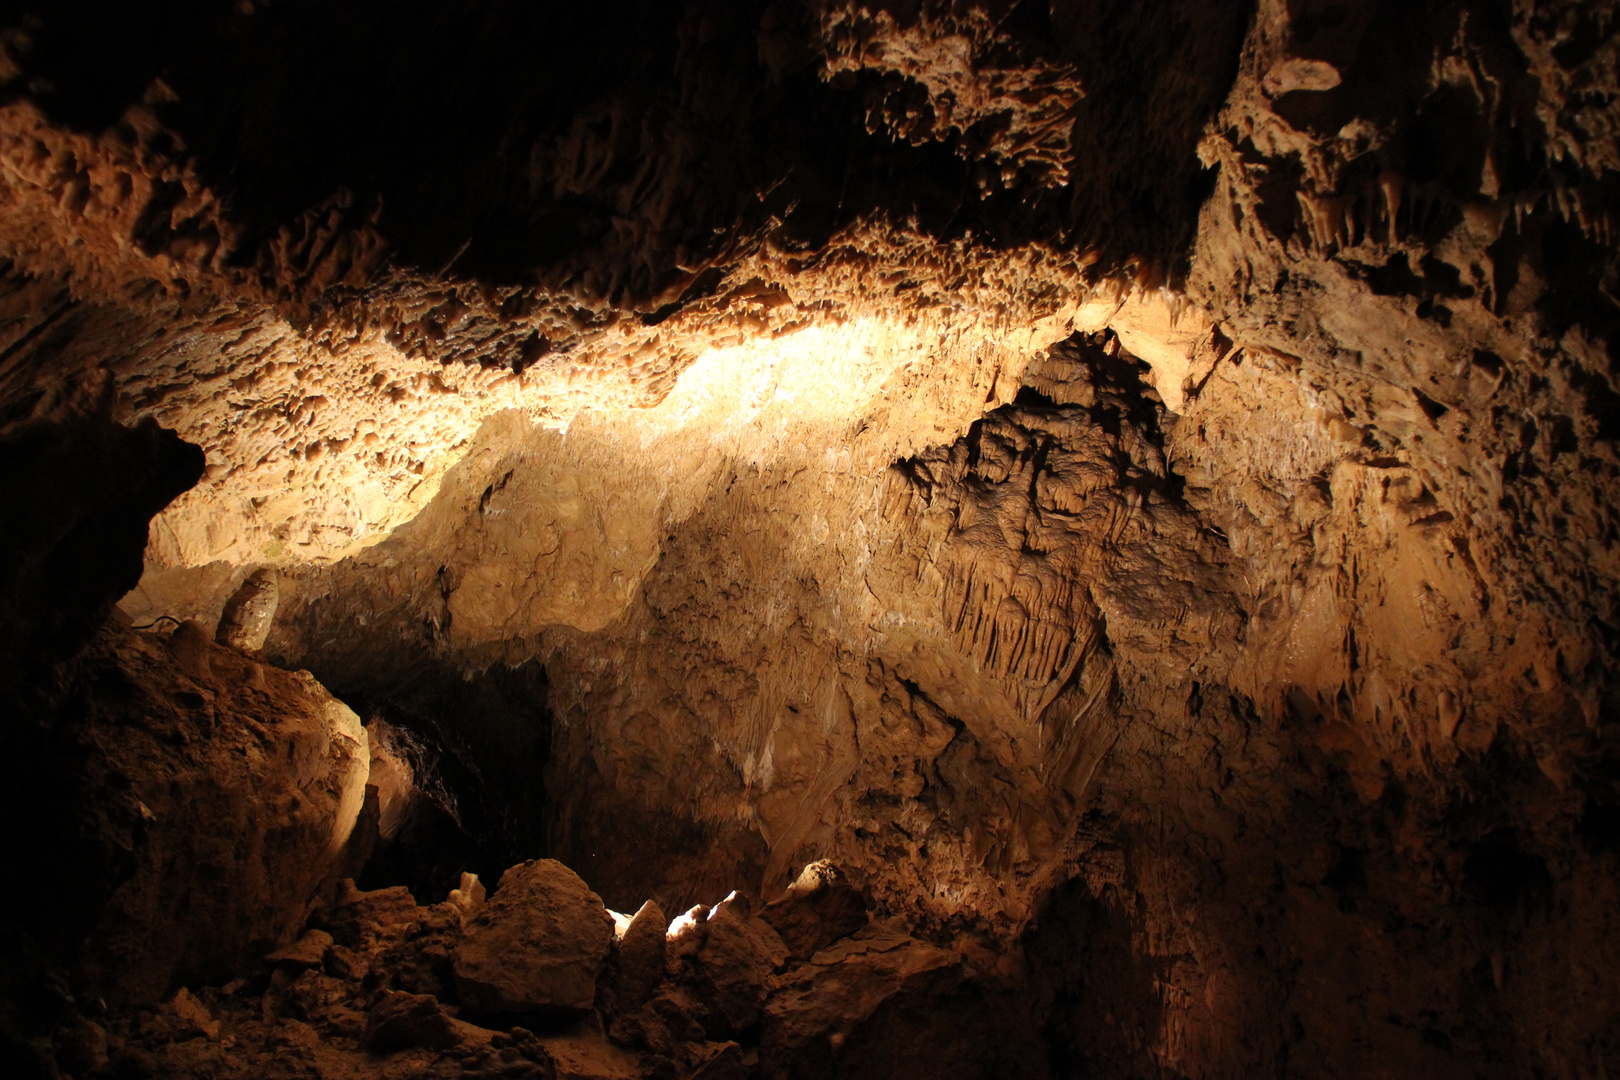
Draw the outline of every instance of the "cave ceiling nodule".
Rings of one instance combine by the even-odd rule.
[[[1164,0],[784,0],[566,3],[61,0],[0,11],[0,671],[10,864],[33,875],[3,917],[0,1034],[7,1074],[49,1077],[881,1077],[927,1070],[959,1077],[1603,1077],[1620,1069],[1620,193],[1620,11],[1608,0]]]

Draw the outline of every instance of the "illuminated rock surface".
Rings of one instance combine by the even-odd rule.
[[[0,1022],[10,1072],[86,1076],[1606,1076],[1620,1070],[1620,693],[1613,677],[1620,577],[1619,22],[1609,3],[939,0],[431,4],[345,10],[299,1],[179,4],[164,12],[80,0],[0,22],[0,608],[11,865],[38,878],[7,902]],[[498,981],[579,960],[569,992],[493,1003],[456,976],[504,907],[500,875],[522,864],[577,876],[595,928],[480,956]]]

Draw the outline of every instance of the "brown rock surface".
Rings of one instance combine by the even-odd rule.
[[[272,627],[279,598],[279,585],[273,570],[257,570],[248,577],[226,603],[216,633],[218,642],[248,653],[256,652],[262,649]]]
[[[618,938],[614,952],[613,1012],[631,1012],[645,1004],[665,977],[668,920],[657,903],[649,900],[639,908],[622,935]]]
[[[374,1053],[385,1054],[400,1050],[420,1048],[441,1049],[462,1042],[462,1034],[456,1030],[453,1018],[443,1011],[436,999],[430,996],[387,991],[370,1012],[361,1046]]]
[[[535,860],[508,869],[487,904],[469,919],[453,959],[457,994],[470,1011],[492,1013],[590,1009],[596,994],[596,981],[613,939],[613,922],[600,901],[577,875],[556,860]]]
[[[785,985],[765,1009],[760,1071],[765,1077],[829,1075],[839,1071],[842,1047],[887,1007],[907,994],[924,1000],[948,991],[960,976],[961,959],[956,953],[924,944],[891,927],[876,925],[812,957],[810,963],[791,973]]]
[[[50,913],[19,889],[0,946],[0,1034],[47,1073],[55,1033],[103,1023],[115,1075],[440,1075],[554,1075],[551,1029],[369,1062],[355,1048],[380,991],[456,1003],[454,965],[507,909],[453,883],[543,853],[579,895],[690,914],[643,956],[607,1031],[575,1030],[583,1061],[665,1077],[707,1070],[776,1075],[992,1075],[1588,1077],[1620,1072],[1620,694],[1613,675],[1620,646],[1620,39],[1609,1],[1363,0],[773,0],[353,7],[225,1],[163,9],[79,0],[0,17],[0,677],[7,820],[40,822],[6,854],[56,887]],[[376,856],[362,869],[332,850],[355,785],[289,717],[319,697],[290,670],[307,669],[377,724]],[[96,996],[118,978],[156,1002],[181,978],[224,1027],[217,1043]],[[258,965],[338,871],[363,881],[315,919],[335,939],[318,964]],[[586,934],[546,953],[579,1009],[592,1001],[605,913],[581,900]],[[825,859],[848,884],[803,891],[792,872]],[[728,892],[776,901],[748,917]]]
[[[760,913],[760,917],[774,928],[795,959],[802,960],[865,926],[868,921],[868,906],[864,897],[854,888],[845,874],[829,862],[823,860],[807,865],[784,894],[767,905]]]
[[[767,994],[771,976],[787,961],[788,951],[770,924],[750,914],[747,902],[733,895],[705,914],[701,927],[701,944],[685,958],[686,971],[698,1000],[708,1011],[712,1036],[723,1036],[745,1031],[756,1023]]]
[[[73,790],[80,801],[73,811],[93,823],[101,842],[112,846],[120,867],[112,884],[77,879],[73,889],[109,889],[80,946],[88,983],[109,1000],[152,1002],[176,983],[220,978],[293,938],[343,866],[344,847],[361,809],[367,766],[365,736],[357,717],[309,676],[260,666],[199,636],[193,641],[174,631],[194,654],[187,664],[159,636],[109,624],[79,661],[85,688],[69,700],[81,761]],[[118,687],[109,697],[88,688]]]

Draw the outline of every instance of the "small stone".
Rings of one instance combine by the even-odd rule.
[[[267,954],[264,960],[273,964],[283,964],[298,968],[309,968],[320,967],[325,959],[327,951],[333,944],[333,935],[321,930],[315,929],[308,931],[295,943]]]
[[[413,994],[397,991],[387,991],[371,1009],[365,1033],[361,1041],[364,1048],[373,1053],[385,1054],[408,1049],[442,1049],[462,1043],[462,1037],[454,1020],[431,995]]]
[[[169,1010],[179,1023],[181,1030],[190,1035],[200,1035],[212,1040],[218,1039],[221,1030],[219,1022],[213,1018],[206,1007],[187,988],[181,987],[168,1003]]]

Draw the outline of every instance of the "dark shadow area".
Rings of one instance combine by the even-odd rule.
[[[546,705],[546,674],[540,662],[532,661],[518,668],[495,667],[466,679],[447,665],[425,663],[393,685],[382,680],[338,683],[333,689],[373,725],[378,719],[402,733],[396,753],[409,763],[415,783],[394,831],[380,836],[357,883],[364,889],[406,885],[422,904],[439,903],[458,883],[462,871],[476,873],[490,888],[508,866],[543,855],[545,834],[543,777],[550,746],[550,715]]]
[[[1073,119],[1071,186],[1053,187],[974,163],[993,126],[912,143],[869,131],[871,110],[906,87],[898,75],[874,70],[825,78],[813,9],[787,0],[716,5],[619,0],[590,4],[412,0],[390,5],[333,5],[304,0],[262,4],[196,0],[151,11],[95,0],[28,6],[0,21],[28,28],[10,47],[25,75],[8,89],[29,94],[56,120],[92,133],[110,127],[160,79],[167,89],[152,99],[160,117],[184,142],[169,149],[194,161],[247,231],[234,259],[251,265],[280,228],[345,191],[341,213],[375,220],[404,265],[498,282],[558,285],[611,304],[653,312],[690,283],[693,270],[735,257],[765,237],[787,250],[815,251],[840,227],[875,216],[943,240],[967,234],[991,248],[1039,240],[1102,248],[1105,271],[1135,256],[1171,268],[1184,259],[1210,179],[1193,152],[1201,129],[1229,89],[1247,19],[1246,4],[1181,1],[1161,6],[1018,4],[980,64],[1011,68],[1034,57],[1074,67],[1086,92]]]

